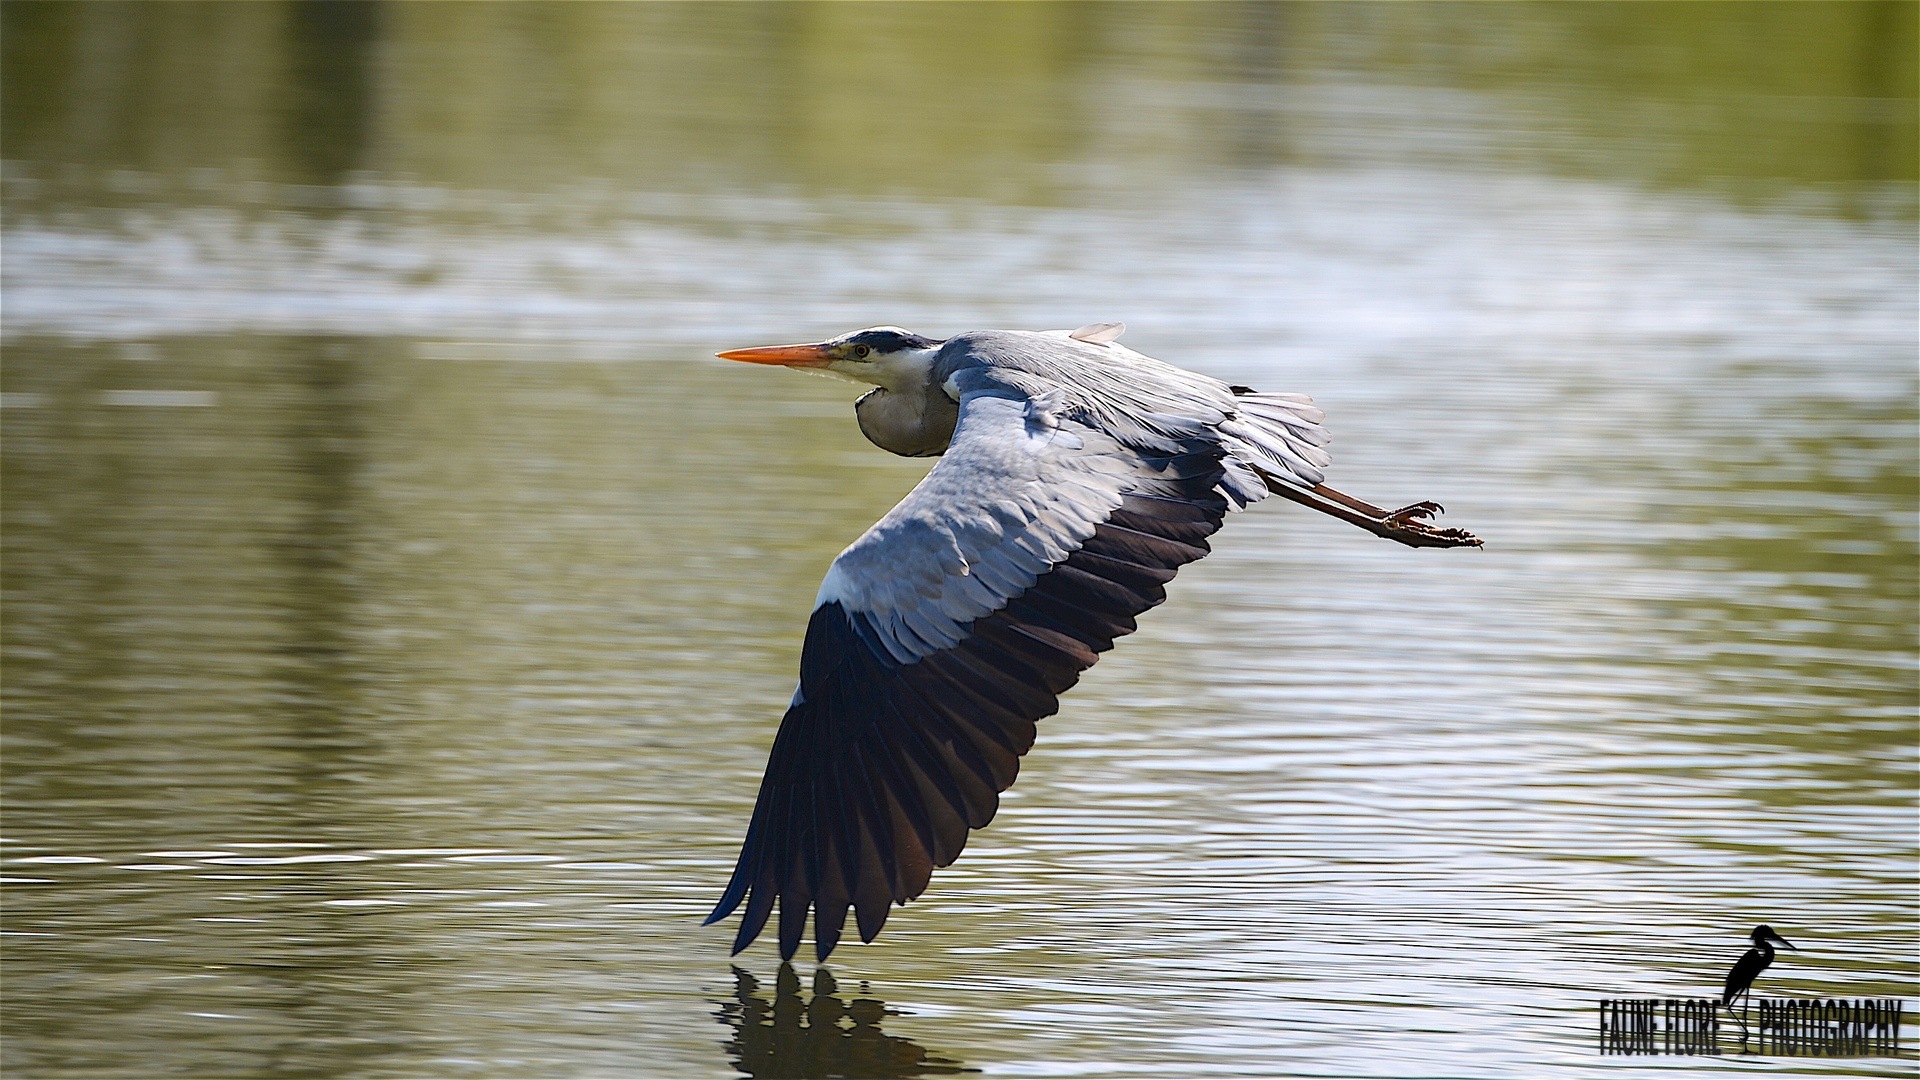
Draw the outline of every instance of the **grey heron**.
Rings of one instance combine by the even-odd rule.
[[[1738,959],[1728,975],[1724,986],[1722,1004],[1731,1013],[1731,1002],[1745,993],[1750,995],[1751,985],[1759,975],[1771,965],[1776,954],[1771,942],[1777,942],[1797,951],[1796,947],[1779,935],[1769,926],[1763,924],[1755,928],[1749,936],[1754,945]]]
[[[824,961],[839,941],[851,908],[862,942],[872,942],[894,905],[916,897],[993,815],[1035,738],[1035,721],[1057,712],[1059,696],[1153,605],[1179,567],[1202,557],[1227,512],[1276,493],[1411,547],[1480,546],[1473,534],[1428,523],[1440,506],[1424,501],[1391,512],[1324,486],[1323,414],[1305,395],[1257,392],[1160,362],[1116,343],[1124,325],[1110,322],[1068,331],[979,330],[939,341],[885,325],[814,343],[743,349],[717,354],[723,359],[808,369],[874,385],[853,407],[866,438],[893,454],[942,458],[904,499],[834,559],[819,591],[804,640],[798,688],[778,730],[735,871],[708,925],[746,905],[732,951],[739,953],[761,933],[778,901],[780,954],[792,958],[812,911],[817,956]]]

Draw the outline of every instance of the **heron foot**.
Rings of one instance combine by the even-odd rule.
[[[1264,474],[1269,491],[1366,530],[1378,536],[1412,547],[1482,547],[1484,542],[1466,530],[1454,528],[1436,528],[1427,520],[1444,509],[1436,502],[1424,501],[1390,511],[1320,484],[1305,489],[1293,482]]]
[[[1484,542],[1469,531],[1457,528],[1436,528],[1427,520],[1444,509],[1438,504],[1428,500],[1389,512],[1382,517],[1379,535],[1403,544],[1416,547],[1483,547]]]

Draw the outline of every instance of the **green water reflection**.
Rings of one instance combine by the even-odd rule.
[[[785,186],[810,191],[1059,202],[1094,177],[1203,176],[1225,167],[1369,163],[1383,157],[1549,170],[1776,196],[1811,191],[1844,207],[1911,210],[1916,163],[1915,7],[1893,0],[1857,3],[1335,5],[1331,4],[421,4],[6,4],[3,96],[7,160],[75,198],[123,200],[159,184],[173,197],[217,198],[244,180],[326,185],[356,174],[451,187],[527,191],[596,183],[636,189]],[[1386,115],[1365,85],[1418,89]]]

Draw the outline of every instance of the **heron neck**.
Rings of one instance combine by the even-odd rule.
[[[876,446],[902,456],[933,456],[944,452],[951,440],[958,418],[957,404],[936,389],[923,386],[895,393],[882,386],[864,395],[855,403],[856,416],[863,434]]]

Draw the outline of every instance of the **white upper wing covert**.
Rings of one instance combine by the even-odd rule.
[[[963,639],[968,624],[999,609],[1082,544],[1122,501],[1122,494],[1162,470],[1107,435],[1057,417],[1048,398],[1022,398],[1000,391],[977,391],[962,396],[959,421],[949,449],[932,471],[895,507],[837,557],[822,584],[815,606],[833,602],[866,615],[879,642],[897,662],[908,663]]]

